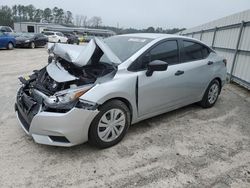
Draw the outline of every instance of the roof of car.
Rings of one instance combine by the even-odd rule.
[[[198,42],[207,45],[201,41],[197,39],[184,36],[180,35],[170,34],[152,33],[133,33],[131,34],[124,34],[119,36],[123,36],[133,37],[144,38],[148,38],[153,40],[160,39],[175,38],[187,39],[191,40],[196,41]]]
[[[120,36],[136,37],[145,38],[154,39],[152,40],[161,38],[163,39],[166,38],[180,38],[189,39],[191,38],[187,37],[179,35],[169,34],[153,33],[134,33],[130,34],[125,34]],[[195,39],[192,38],[194,41]]]

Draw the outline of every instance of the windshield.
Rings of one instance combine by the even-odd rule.
[[[104,41],[119,59],[123,62],[130,57],[139,50],[151,41],[152,41],[152,39],[146,38],[137,37],[125,36],[115,36],[111,37],[104,39]],[[105,59],[104,55],[101,59],[102,62],[106,62]]]

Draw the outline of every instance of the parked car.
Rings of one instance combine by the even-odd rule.
[[[35,47],[39,47],[44,46],[47,44],[48,40],[48,38],[44,35],[40,33],[17,33],[15,34],[16,42],[16,47],[28,47],[34,49]]]
[[[85,37],[84,35],[83,35],[77,35],[79,42],[86,42],[84,41]]]
[[[8,33],[4,33],[0,31],[0,48],[6,48],[10,50],[11,50],[15,47],[16,43],[16,42],[15,38]]]
[[[0,26],[0,31],[6,33],[14,33],[14,32],[11,27],[7,26]]]
[[[84,38],[84,42],[88,42],[96,37],[93,35],[86,35]]]
[[[59,32],[47,31],[45,31],[42,33],[48,37],[48,41],[50,42],[57,43],[67,43],[68,39],[68,38],[63,35],[63,33]]]
[[[49,45],[49,51],[54,55],[52,61],[45,67],[26,78],[20,77],[22,85],[17,94],[15,109],[18,117],[25,132],[32,136],[36,143],[60,146],[73,146],[87,141],[101,148],[113,146],[122,140],[130,125],[151,117],[197,102],[204,108],[212,107],[216,103],[217,99],[226,80],[226,61],[213,50],[203,43],[197,40],[181,36],[162,34],[129,34],[114,36],[103,40],[95,38],[84,46],[57,44]]]
[[[67,38],[68,39],[67,42],[69,44],[75,44],[79,45],[80,42],[77,36],[73,34],[69,33],[64,33],[64,34]]]

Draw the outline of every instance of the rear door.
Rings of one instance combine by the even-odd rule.
[[[199,100],[202,95],[205,88],[210,80],[212,75],[212,71],[211,66],[213,66],[213,62],[208,61],[208,57],[211,51],[209,48],[202,44],[198,42],[190,40],[182,40],[181,49],[181,71],[184,71],[184,77],[186,81],[185,82],[186,89],[184,93],[185,94],[183,103],[184,102],[193,101]]]

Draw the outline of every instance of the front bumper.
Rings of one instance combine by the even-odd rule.
[[[20,124],[23,129],[28,135],[32,136],[36,143],[57,146],[65,146],[67,147],[80,144],[88,141],[88,132],[92,121],[99,111],[97,110],[90,110],[79,108],[73,107],[70,111],[63,113],[55,112],[51,112],[41,111],[40,105],[36,106],[36,105],[27,111],[17,99],[17,103],[15,105],[16,114]]]
[[[27,43],[23,42],[16,42],[16,47],[30,47],[30,42]]]

